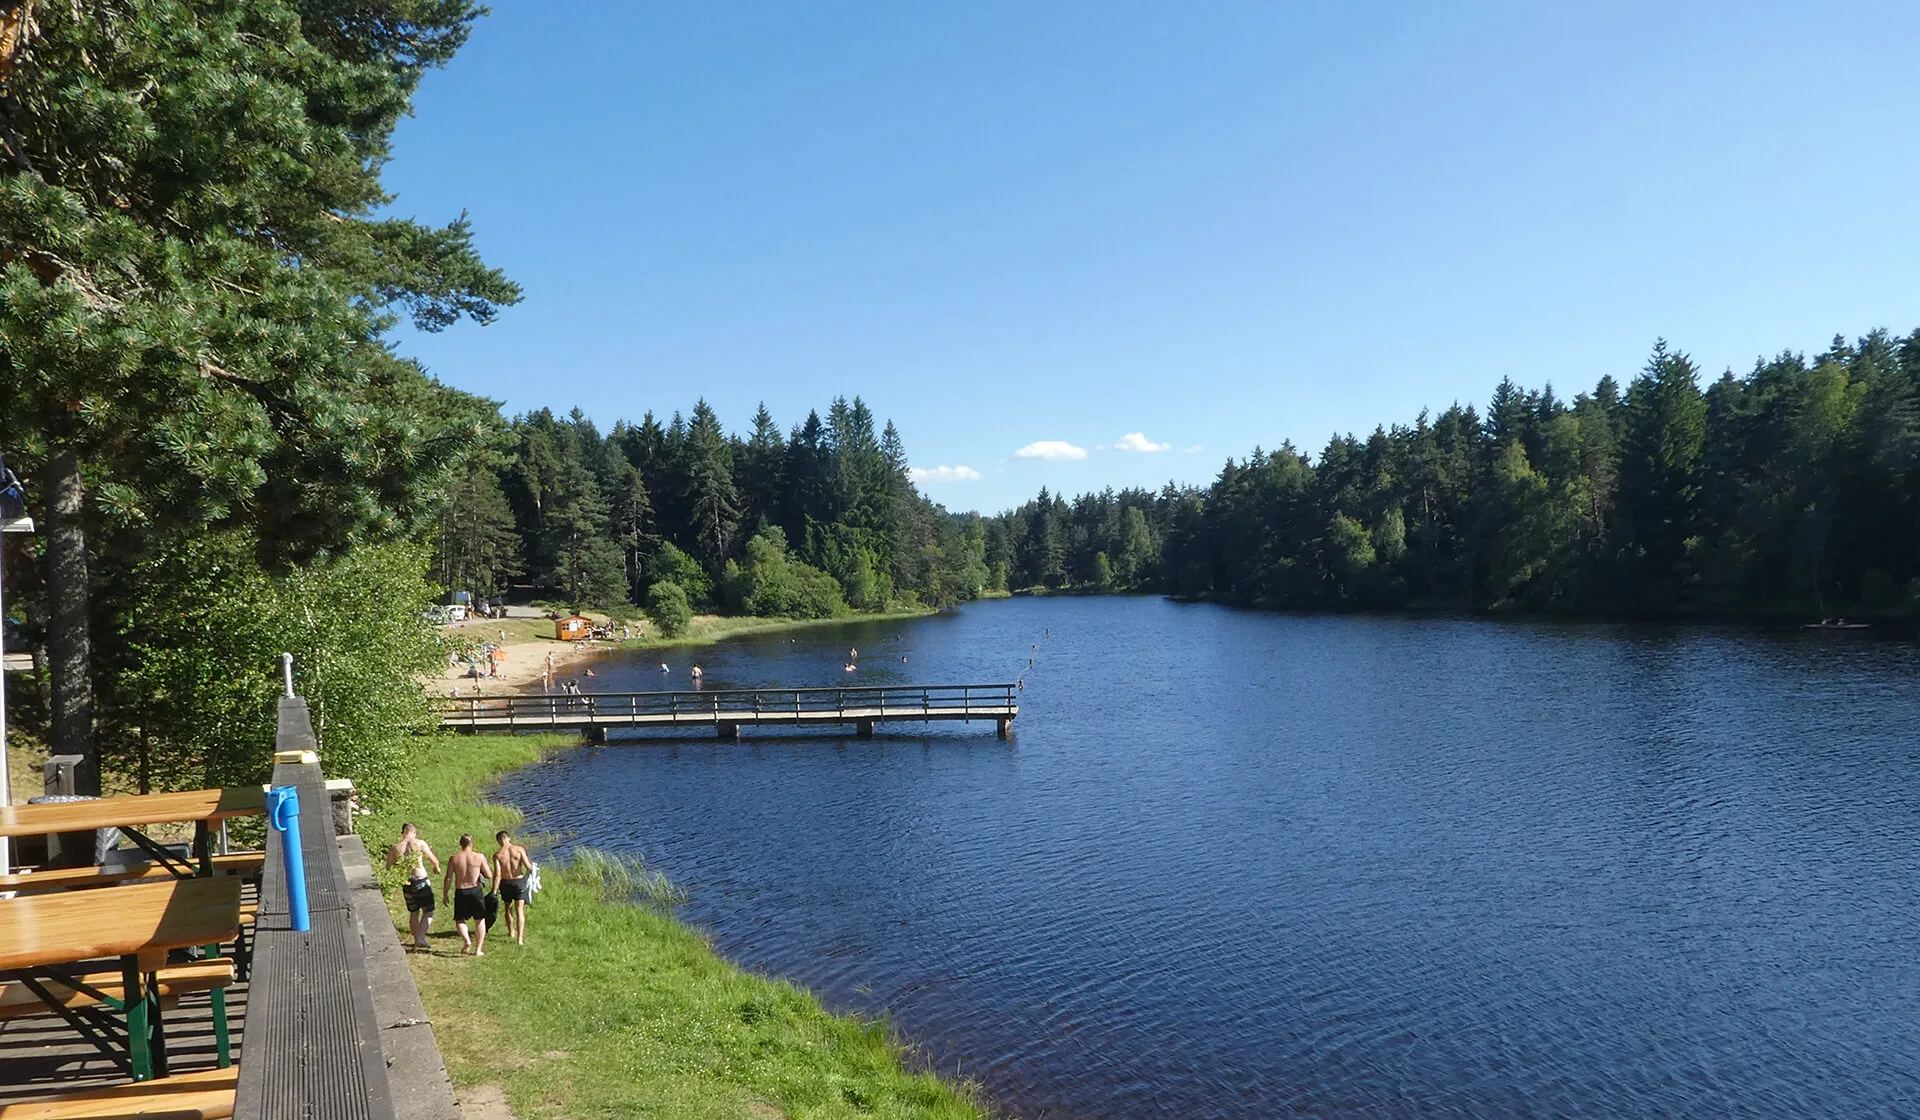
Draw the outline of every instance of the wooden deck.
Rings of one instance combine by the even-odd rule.
[[[736,739],[742,726],[802,727],[851,726],[859,737],[871,736],[878,725],[897,722],[990,721],[1003,739],[1019,711],[1015,684],[999,684],[822,688],[566,694],[454,699],[443,701],[441,727],[458,731],[576,730],[601,739],[608,729],[713,729],[722,739]]]

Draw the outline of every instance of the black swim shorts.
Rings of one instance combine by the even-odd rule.
[[[403,895],[407,908],[410,912],[423,910],[429,914],[435,911],[435,896],[430,879],[413,879],[403,886]]]
[[[483,886],[476,884],[475,886],[457,889],[454,893],[454,917],[456,921],[475,921],[483,919],[485,915],[484,892]]]
[[[501,879],[498,884],[498,890],[502,902],[525,901],[528,897],[526,889],[526,881],[524,877],[509,879]]]

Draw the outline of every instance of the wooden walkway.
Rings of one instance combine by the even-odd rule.
[[[851,726],[860,737],[870,737],[877,725],[894,722],[991,721],[1003,739],[1019,711],[1014,683],[966,685],[717,690],[457,698],[443,701],[442,728],[470,732],[494,730],[578,730],[599,741],[610,728],[713,728],[722,739],[736,739],[742,726],[822,727]]]

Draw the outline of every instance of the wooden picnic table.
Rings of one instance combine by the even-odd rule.
[[[222,823],[232,817],[263,814],[266,794],[260,785],[222,788],[18,805],[0,806],[0,837],[117,828],[152,860],[181,877],[213,874],[210,825]],[[191,821],[195,826],[192,861],[186,861],[140,832],[141,826]]]
[[[70,967],[91,959],[118,957],[122,964],[121,1032],[115,1038],[111,1016],[72,1011],[41,997],[78,1031],[126,1067],[136,1081],[166,1073],[165,1039],[158,1000],[147,982],[170,950],[195,946],[216,946],[237,936],[241,890],[239,878],[224,876],[123,885],[110,889],[21,896],[0,901],[0,967],[32,985],[38,976],[71,975]],[[216,1030],[225,1035],[224,1004],[216,1003]]]
[[[152,862],[141,862],[115,866],[89,866],[46,869],[0,875],[0,892],[30,892],[83,889],[120,885],[131,882],[182,877],[172,868]],[[214,855],[211,861],[214,874],[257,876],[264,866],[265,852],[246,851]]]
[[[109,797],[79,801],[0,806],[0,838],[114,827],[124,828],[178,822],[215,823],[236,816],[257,815],[264,812],[265,792],[259,785],[216,789]]]

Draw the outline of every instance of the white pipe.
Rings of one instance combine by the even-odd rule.
[[[6,745],[5,684],[5,670],[0,666],[0,806],[12,805],[12,795],[10,779],[10,767]],[[0,525],[0,533],[30,533],[34,531],[32,519],[23,517]],[[0,875],[11,874],[11,851],[9,838],[0,837]],[[4,557],[0,554],[0,620],[4,620]],[[12,897],[12,892],[4,892],[0,897]],[[0,648],[4,648],[4,641],[0,639]],[[0,661],[4,661],[4,654],[0,652]]]
[[[5,668],[0,664],[0,806],[10,806],[12,802],[10,775],[10,763],[6,747],[5,684]],[[11,860],[10,839],[0,836],[0,875],[11,874]],[[0,548],[0,627],[4,627],[4,550]],[[0,651],[0,662],[4,662],[4,653]],[[4,648],[4,639],[0,639],[0,649]],[[2,897],[12,897],[11,892],[6,892]]]
[[[293,655],[289,653],[282,653],[281,657],[284,679],[285,697],[290,699],[296,697],[293,679]]]

